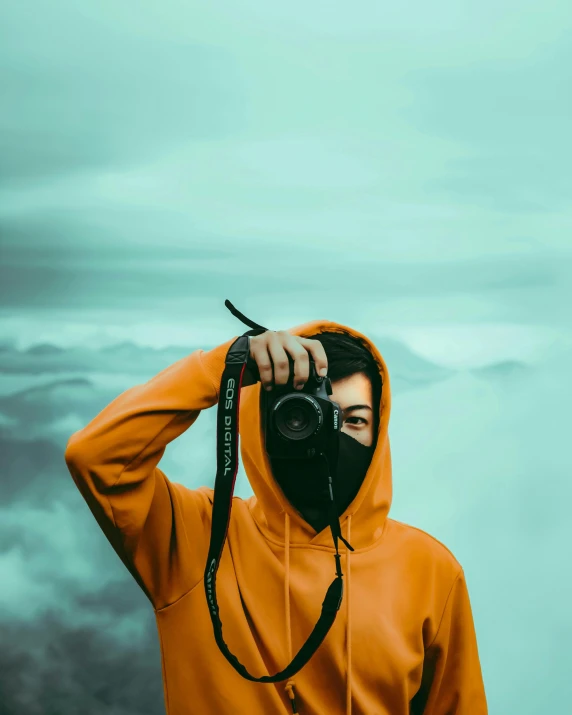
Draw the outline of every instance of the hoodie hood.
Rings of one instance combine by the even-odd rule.
[[[241,456],[247,476],[255,495],[247,500],[254,519],[264,534],[275,541],[283,542],[285,538],[285,514],[289,517],[289,543],[319,545],[334,548],[331,531],[329,525],[318,533],[307,523],[285,496],[274,478],[264,443],[262,416],[260,406],[261,382],[241,389],[239,412],[239,427]],[[391,504],[392,489],[391,461],[388,431],[391,402],[390,379],[385,361],[374,344],[363,334],[345,325],[327,320],[314,320],[291,328],[287,331],[296,336],[307,337],[325,332],[345,333],[362,341],[375,359],[382,382],[377,442],[370,465],[357,496],[340,517],[340,523],[344,533],[344,523],[351,517],[351,544],[356,551],[368,547],[381,537]]]

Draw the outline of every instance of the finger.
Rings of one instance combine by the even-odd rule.
[[[283,336],[283,346],[285,350],[294,360],[293,369],[293,385],[295,389],[302,389],[304,385],[307,381],[309,376],[309,355],[307,351],[294,336],[288,335]]]
[[[284,385],[288,382],[290,367],[288,356],[282,344],[283,338],[279,337],[277,333],[274,332],[269,334],[267,339],[268,351],[272,360],[274,375],[274,384],[279,385]]]
[[[256,362],[258,369],[262,386],[266,389],[270,389],[273,382],[273,370],[271,361],[266,344],[252,345],[251,350],[251,356]]]
[[[319,340],[300,337],[299,340],[302,345],[312,356],[318,373],[324,376],[327,374],[328,362],[325,350],[322,344]]]

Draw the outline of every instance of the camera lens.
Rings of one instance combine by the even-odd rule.
[[[323,421],[322,412],[318,403],[310,396],[286,395],[274,405],[274,423],[278,432],[283,438],[291,440],[300,440],[305,439],[317,432]]]
[[[284,419],[285,425],[290,429],[294,431],[299,431],[308,426],[309,418],[299,406],[292,406],[286,413]]]

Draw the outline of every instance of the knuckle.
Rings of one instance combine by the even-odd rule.
[[[257,351],[253,356],[259,366],[265,367],[270,366],[270,361],[268,353],[265,351]]]
[[[289,349],[296,356],[300,356],[306,354],[307,350],[304,345],[297,341],[291,339]]]
[[[269,355],[266,353],[259,363],[259,365],[263,366],[265,369],[272,368],[272,360],[271,360]]]
[[[308,353],[303,353],[305,354],[300,354],[296,356],[294,364],[296,370],[302,369],[303,370],[307,370],[309,367],[309,357]]]
[[[297,387],[303,385],[307,380],[309,376],[309,356],[307,352],[303,350],[304,354],[297,355],[294,365],[294,372],[295,386]]]

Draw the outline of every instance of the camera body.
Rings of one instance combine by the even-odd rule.
[[[274,385],[271,391],[261,390],[261,414],[264,426],[265,446],[269,457],[279,459],[306,459],[314,457],[322,453],[331,457],[337,456],[338,435],[342,427],[342,413],[339,404],[330,399],[332,392],[330,377],[318,375],[313,359],[309,355],[309,377],[301,390],[295,390],[293,386],[293,359],[288,355],[290,364],[289,379],[285,385]]]

